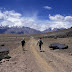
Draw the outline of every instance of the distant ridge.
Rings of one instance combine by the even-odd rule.
[[[0,34],[37,34],[42,33],[40,31],[27,27],[9,27],[5,26],[5,27],[0,26]]]
[[[51,29],[53,28],[49,28],[45,30],[44,29],[43,33],[48,32],[49,32],[57,31],[62,30],[66,28],[57,28]]]
[[[39,34],[40,35],[36,35],[39,37],[48,38],[63,38],[68,37],[72,37],[72,27],[70,28],[57,31],[48,32]]]
[[[43,31],[36,30],[28,27],[12,27],[4,26],[0,26],[0,34],[37,34],[44,33],[57,31],[64,30],[66,28],[55,28],[53,29],[49,28]]]

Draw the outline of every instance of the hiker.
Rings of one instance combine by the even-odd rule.
[[[41,37],[38,41],[37,46],[38,44],[41,52],[41,47],[43,43],[42,39]]]
[[[23,40],[21,42],[23,51],[24,51],[25,41],[24,37]]]

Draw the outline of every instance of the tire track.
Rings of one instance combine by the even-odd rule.
[[[39,53],[38,53],[34,47],[36,47],[36,40],[32,38],[30,40],[31,44],[30,45],[31,50],[34,55],[34,56],[36,59],[38,64],[44,71],[42,72],[54,72],[54,69],[50,66],[48,64],[45,59],[41,57]],[[35,42],[35,43],[34,44],[34,42]]]
[[[72,58],[71,57],[68,57],[66,55],[63,54],[57,53],[56,52],[52,52],[52,51],[46,49],[46,50],[45,49],[42,49],[46,51],[44,53],[40,53],[40,52],[38,53],[38,50],[37,49],[34,50],[33,51],[37,52],[38,54],[40,55],[40,57],[42,57],[42,59],[44,59],[44,61],[55,69],[55,72],[71,72],[72,71],[72,62],[71,61]],[[33,42],[35,42],[35,44],[36,44],[37,40],[33,39]],[[46,46],[43,45],[43,48],[46,48]],[[34,47],[36,47],[36,45]],[[49,62],[50,60],[51,62]],[[34,48],[33,48],[34,49]],[[47,51],[46,50],[47,50]],[[36,57],[37,57],[37,56]]]

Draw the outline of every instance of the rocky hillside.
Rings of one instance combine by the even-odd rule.
[[[37,37],[50,38],[63,38],[68,37],[72,37],[72,27],[68,29],[59,30],[59,31],[47,32],[45,33],[37,34],[37,36],[35,35]]]

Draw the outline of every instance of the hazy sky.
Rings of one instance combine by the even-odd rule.
[[[0,0],[0,25],[6,26],[7,24],[9,27],[14,26],[23,26],[32,28],[43,31],[44,30],[50,27],[53,29],[54,28],[61,28],[65,27],[63,28],[68,28],[72,26],[72,0]]]

